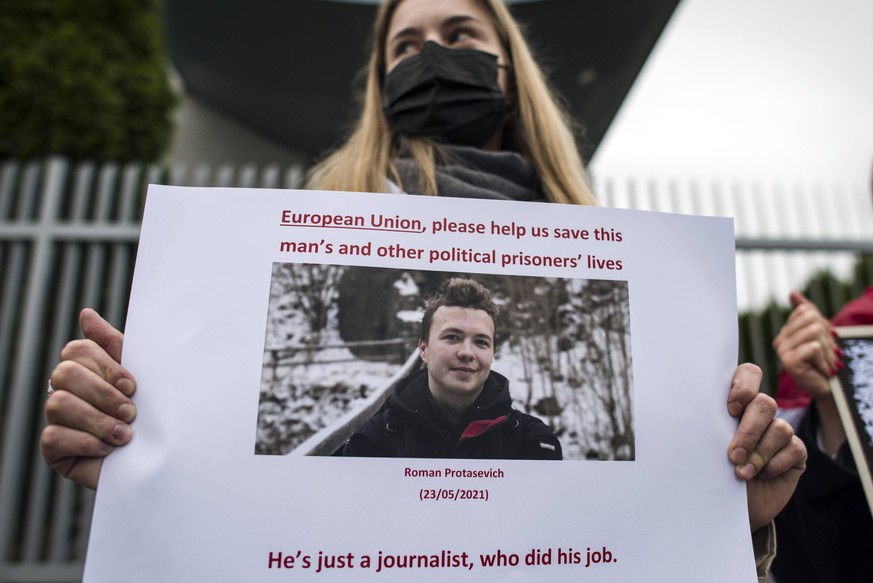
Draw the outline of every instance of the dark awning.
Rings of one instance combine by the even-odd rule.
[[[364,3],[317,0],[174,0],[164,3],[170,52],[190,94],[272,139],[314,157],[340,142],[356,112],[355,94],[361,88],[352,81],[365,65],[368,37],[376,6]],[[523,0],[511,4],[512,11],[525,26],[534,51],[585,132],[580,141],[586,156],[594,152],[679,0]]]

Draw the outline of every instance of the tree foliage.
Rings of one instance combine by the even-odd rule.
[[[169,83],[159,0],[0,0],[0,116],[0,156],[28,159],[54,154],[64,155],[76,160],[155,161],[166,151],[172,132],[172,110],[178,99]]]

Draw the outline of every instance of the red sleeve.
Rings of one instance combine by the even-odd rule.
[[[866,289],[863,295],[847,304],[832,320],[832,325],[837,326],[869,325],[873,324],[873,286]]]
[[[780,409],[789,409],[804,408],[808,406],[811,401],[810,395],[802,390],[788,374],[784,370],[780,371],[776,397],[777,405]]]

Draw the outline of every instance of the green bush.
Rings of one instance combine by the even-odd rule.
[[[172,111],[178,99],[169,83],[159,0],[0,0],[0,106],[0,158],[12,157],[27,159],[59,153],[75,160],[155,161],[165,152],[172,134]]]

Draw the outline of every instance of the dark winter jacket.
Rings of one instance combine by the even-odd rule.
[[[487,379],[480,395],[459,420],[455,420],[442,410],[430,394],[427,370],[422,370],[400,381],[388,401],[387,407],[364,424],[350,439],[343,454],[350,456],[431,458],[500,459],[537,459],[560,460],[562,456],[560,443],[550,428],[537,418],[512,409],[507,378],[492,371]]]
[[[867,582],[873,580],[873,520],[848,443],[844,443],[834,460],[817,446],[816,429],[819,425],[815,405],[809,407],[797,433],[807,446],[808,453],[807,466],[789,503],[776,518],[778,552],[772,568],[780,583],[842,583]]]

